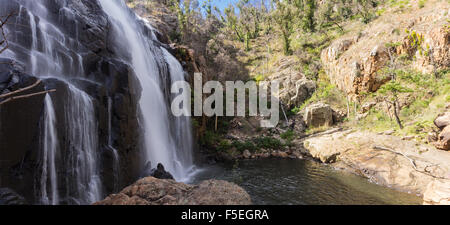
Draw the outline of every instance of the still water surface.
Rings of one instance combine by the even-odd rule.
[[[371,183],[367,179],[341,171],[337,171],[329,166],[308,160],[298,160],[269,159],[265,160],[241,161],[233,165],[224,164],[220,164],[212,166],[203,170],[194,178],[194,183],[209,179],[215,179],[231,181],[243,187],[250,195],[254,204],[265,205],[302,205],[306,204],[319,205],[334,205],[351,204],[364,205],[397,204],[421,204],[422,200],[416,196],[400,192]]]

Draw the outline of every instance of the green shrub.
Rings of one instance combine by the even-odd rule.
[[[277,139],[272,137],[258,137],[260,138],[256,138],[255,141],[256,145],[260,148],[271,149],[279,149],[283,146],[281,142]]]
[[[288,142],[292,141],[295,137],[295,132],[293,130],[289,130],[285,132],[280,135],[280,137],[284,140],[288,141]]]
[[[232,148],[232,144],[227,140],[223,139],[225,140],[221,140],[217,148],[218,151],[225,151],[231,148]]]
[[[255,145],[252,142],[248,141],[243,142],[239,141],[233,141],[232,146],[236,148],[238,151],[242,152],[246,150],[253,151],[255,151],[257,149]]]
[[[425,5],[426,0],[419,0],[418,3],[419,8],[423,8]]]

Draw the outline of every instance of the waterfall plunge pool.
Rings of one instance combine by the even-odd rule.
[[[234,164],[218,164],[202,169],[193,179],[193,183],[198,183],[204,180],[211,179],[226,180],[237,184],[246,190],[250,195],[254,204],[259,205],[416,205],[422,203],[422,199],[417,196],[397,191],[371,183],[367,179],[345,172],[336,170],[329,166],[309,160],[275,159],[265,159],[263,160],[250,160],[240,161]]]

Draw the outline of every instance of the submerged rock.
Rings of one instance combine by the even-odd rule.
[[[95,203],[95,205],[249,205],[252,203],[250,197],[246,191],[235,184],[226,181],[212,180],[204,181],[198,185],[195,186],[177,182],[173,180],[164,180],[151,177],[146,177],[127,187],[119,193],[111,195],[102,201]]]

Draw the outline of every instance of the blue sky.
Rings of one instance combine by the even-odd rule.
[[[230,3],[235,3],[239,1],[237,0],[213,0],[212,2],[213,6],[216,6],[223,11],[223,9],[227,7]],[[200,0],[200,6],[203,1],[204,0]]]
[[[238,1],[236,0],[213,0],[212,3],[213,1],[213,5],[217,6],[218,8],[222,10],[227,7],[230,3],[235,3]]]

